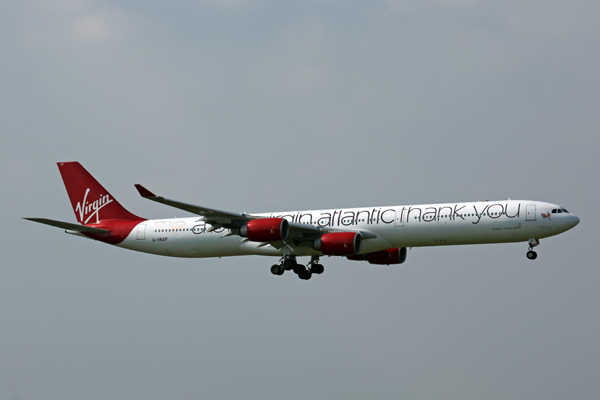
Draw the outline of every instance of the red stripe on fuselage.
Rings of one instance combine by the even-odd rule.
[[[140,222],[147,221],[144,219],[134,221],[122,220],[104,220],[99,223],[85,225],[91,227],[109,230],[110,233],[95,234],[89,233],[83,233],[84,235],[96,240],[109,244],[115,245],[124,241]]]

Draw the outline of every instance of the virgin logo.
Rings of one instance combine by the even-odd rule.
[[[78,214],[80,220],[83,224],[87,224],[90,219],[95,215],[96,217],[96,222],[99,222],[99,210],[113,201],[108,194],[104,195],[100,195],[99,199],[92,202],[87,202],[87,197],[90,191],[89,187],[86,191],[82,203],[78,202],[75,209],[76,214]]]

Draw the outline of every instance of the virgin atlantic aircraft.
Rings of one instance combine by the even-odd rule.
[[[539,245],[539,240],[562,233],[576,226],[580,220],[561,206],[545,202],[522,200],[481,201],[476,202],[300,211],[254,214],[230,212],[189,204],[157,196],[139,184],[135,185],[141,197],[195,214],[197,217],[147,220],[129,212],[77,162],[60,162],[58,166],[71,202],[78,224],[39,218],[26,219],[65,229],[67,233],[89,238],[120,247],[158,255],[190,258],[258,255],[279,257],[280,261],[271,267],[271,273],[281,275],[287,270],[292,270],[302,279],[310,279],[313,274],[322,274],[325,268],[318,262],[321,256],[345,256],[348,260],[365,261],[371,264],[401,264],[406,260],[407,248],[416,247],[519,242],[528,242],[527,259],[534,260],[538,256],[533,248]],[[311,257],[306,266],[297,262],[297,257]]]

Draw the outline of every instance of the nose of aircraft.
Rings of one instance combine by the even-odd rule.
[[[572,214],[571,213],[569,220],[569,229],[575,227],[580,221],[580,219],[576,216]]]

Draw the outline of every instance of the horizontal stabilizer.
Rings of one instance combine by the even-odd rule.
[[[108,230],[90,227],[82,225],[65,222],[47,219],[41,218],[24,218],[24,219],[64,229],[73,231],[89,233],[97,233],[95,234],[104,233],[110,233],[110,231]]]

